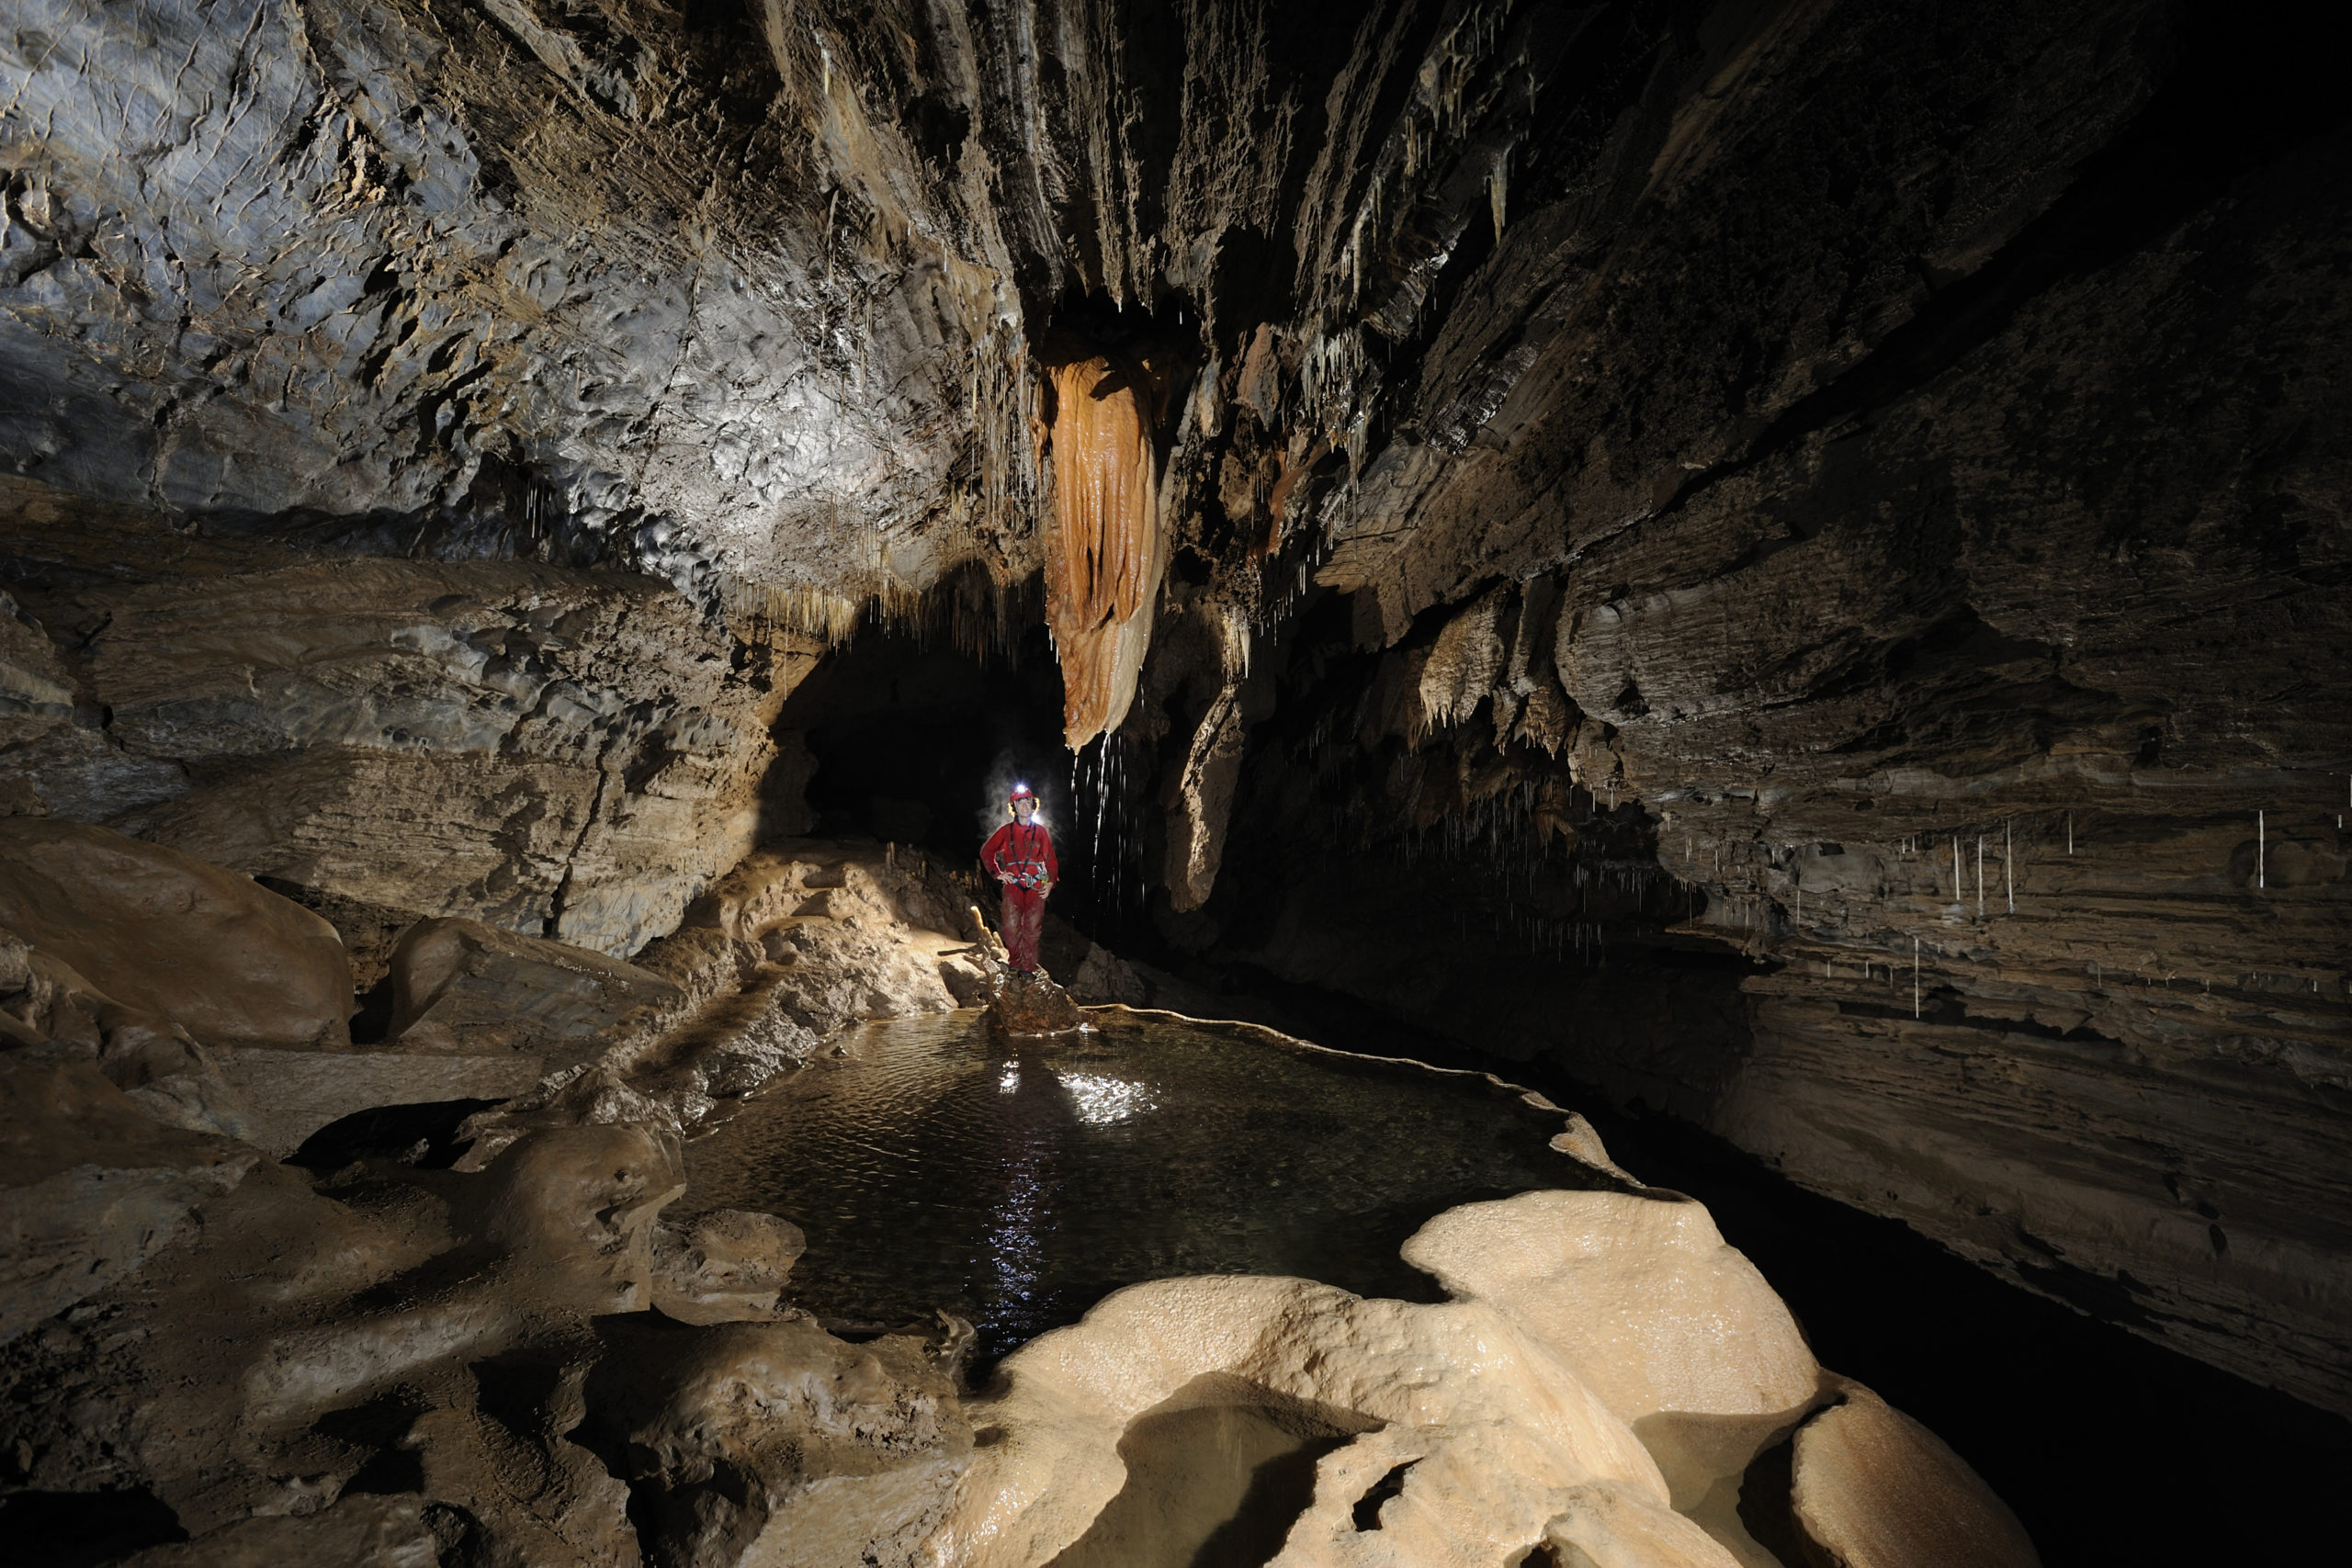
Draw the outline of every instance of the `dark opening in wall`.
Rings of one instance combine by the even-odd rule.
[[[1062,744],[1062,680],[1044,627],[1033,627],[1008,656],[980,658],[899,632],[868,631],[827,658],[788,698],[777,723],[788,744],[796,733],[817,764],[804,795],[820,836],[860,836],[920,847],[959,866],[973,864],[988,834],[1006,819],[1006,794],[1013,782],[1026,782],[1040,796],[1063,873],[1050,908],[1097,937],[1118,926],[1118,896],[1112,891],[1111,863],[1127,852],[1114,800],[1106,811],[1102,791]]]

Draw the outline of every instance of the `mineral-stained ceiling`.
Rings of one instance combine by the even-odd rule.
[[[1028,615],[1036,575],[1159,582],[1138,622],[1094,648],[1071,735],[1118,718],[1154,811],[1162,936],[1179,948],[1338,988],[1694,1118],[1825,1189],[2165,1340],[2341,1409],[2352,1333],[2346,775],[2352,771],[2347,102],[2313,51],[2215,8],[2154,0],[1362,5],[557,0],[17,0],[0,39],[0,453],[11,480],[8,808],[103,820],[352,907],[469,916],[624,953],[667,931],[700,886],[793,816],[791,741],[766,733],[797,674],[863,614]],[[1074,504],[1065,397],[1125,386],[1158,469],[1108,517]],[[1637,965],[1589,984],[1537,963],[1592,940],[1594,889],[1658,952],[1726,959],[1707,984]]]

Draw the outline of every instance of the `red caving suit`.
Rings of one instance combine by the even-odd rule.
[[[985,844],[980,856],[984,869],[1003,882],[1002,934],[1012,966],[1034,974],[1039,967],[1038,949],[1046,896],[1043,884],[1058,881],[1058,867],[1048,829],[1039,821],[1027,826],[1012,821],[999,828]]]

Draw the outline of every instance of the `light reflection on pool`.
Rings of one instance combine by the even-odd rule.
[[[830,1322],[874,1328],[927,1321],[936,1306],[973,1321],[984,1361],[1079,1315],[1108,1292],[1142,1280],[1221,1271],[1303,1275],[1367,1294],[1436,1300],[1431,1283],[1396,1258],[1396,1247],[1424,1220],[1448,1206],[1537,1188],[1587,1185],[1585,1168],[1547,1146],[1563,1121],[1479,1078],[1283,1045],[1252,1032],[1113,1012],[1098,1015],[1101,1031],[1074,1043],[997,1043],[975,1012],[867,1024],[848,1038],[846,1058],[820,1061],[748,1103],[731,1122],[687,1148],[688,1191],[673,1216],[718,1208],[761,1209],[794,1220],[809,1236],[789,1298]]]

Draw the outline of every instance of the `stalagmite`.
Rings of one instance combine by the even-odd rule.
[[[1132,368],[1099,354],[1078,356],[1051,369],[1049,423],[1055,495],[1046,575],[1047,614],[1064,678],[1066,744],[1073,750],[1123,722],[1134,695],[1167,552],[1159,527],[1149,393]]]

